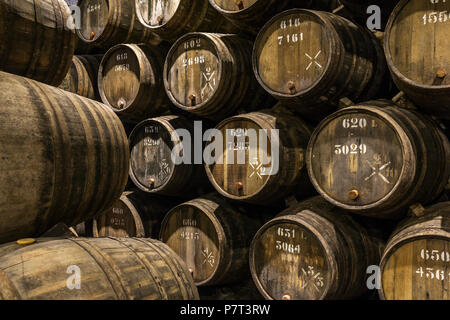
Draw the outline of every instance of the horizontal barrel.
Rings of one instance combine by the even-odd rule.
[[[39,242],[16,250],[0,257],[0,299],[15,300],[190,300],[198,299],[198,293],[184,262],[169,248],[164,244],[153,239],[119,238],[72,238]]]
[[[335,14],[325,12],[299,9],[292,9],[281,13],[272,18],[261,30],[256,39],[253,52],[253,68],[257,78],[262,87],[274,97],[291,105],[292,110],[312,121],[318,121],[336,109],[340,99],[345,97],[356,102],[368,100],[375,97],[384,86],[381,85],[388,74],[382,49],[377,39],[366,29],[356,25],[348,20]]]
[[[167,94],[175,106],[181,109],[212,120],[221,120],[241,109],[249,111],[266,107],[271,107],[274,103],[270,97],[258,84],[251,70],[251,49],[252,43],[235,35],[204,33],[190,33],[177,40],[170,50],[167,56],[164,69],[164,83]]]
[[[70,68],[76,44],[76,36],[74,31],[69,29],[68,24],[70,11],[64,0],[42,0],[38,1],[30,0],[13,1],[7,0],[0,0],[0,70],[34,79],[55,86],[60,85]]]
[[[423,111],[445,119],[450,119],[450,54],[449,50],[450,42],[448,35],[450,31],[450,2],[439,1],[401,0],[393,12],[386,28],[384,46],[387,62],[394,81],[400,90],[404,91],[411,100]]]
[[[331,202],[336,205],[354,212],[382,218],[398,218],[404,215],[404,209],[417,202],[425,204],[434,200],[443,192],[450,173],[450,146],[448,140],[438,126],[433,120],[414,111],[400,108],[387,101],[374,101],[343,109],[326,118],[315,130],[309,143],[306,159],[311,180],[318,192]]]
[[[386,247],[380,264],[381,272],[381,287],[379,291],[381,299],[396,300],[450,300],[449,288],[450,284],[450,202],[443,202],[426,208],[423,216],[409,219],[401,224],[393,234]]]
[[[128,141],[121,123],[114,113],[103,104],[26,78],[0,72],[0,103],[2,111],[0,115],[0,144],[2,148],[2,156],[0,160],[0,243],[24,237],[40,235],[54,225],[60,222],[73,226],[107,209],[122,193],[126,184],[129,165]]]
[[[315,197],[288,208],[274,219],[266,223],[257,233],[252,242],[250,252],[250,266],[253,278],[257,287],[263,296],[269,300],[308,300],[331,299],[346,299],[358,297],[367,292],[366,277],[367,266],[378,265],[383,248],[382,241],[372,235],[343,211],[335,207],[320,197]]]
[[[164,60],[167,50],[163,44],[157,47],[149,46],[142,44],[138,45],[134,44],[121,44],[111,48],[105,55],[101,63],[99,73],[98,85],[102,101],[113,109],[120,116],[136,121],[140,121],[153,116],[159,116],[168,111],[169,100],[164,90],[163,77],[162,78]]]

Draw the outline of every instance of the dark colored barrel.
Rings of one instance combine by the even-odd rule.
[[[190,300],[199,299],[197,290],[183,261],[168,247],[163,243],[150,239],[124,238],[72,238],[50,241],[39,241],[4,255],[0,259],[0,299],[15,300]]]
[[[450,25],[450,1],[401,0],[393,12],[386,28],[384,48],[388,65],[396,85],[423,111],[445,119],[450,119],[450,43],[449,39]]]
[[[279,100],[289,103],[293,111],[312,121],[319,121],[332,112],[336,110],[340,99],[345,97],[356,102],[363,101],[374,98],[379,92],[385,89],[387,72],[384,55],[380,44],[370,31],[355,24],[344,18],[334,14],[325,12],[299,9],[293,9],[281,13],[272,18],[261,30],[256,39],[253,54],[253,68],[259,82],[265,90]]]
[[[450,173],[450,146],[448,140],[433,120],[414,111],[400,108],[388,101],[375,101],[343,109],[326,118],[316,129],[310,140],[306,159],[311,180],[318,192],[335,205],[354,212],[381,218],[398,218],[403,216],[406,208],[415,203],[427,204],[435,199],[443,192]]]
[[[120,44],[110,49],[105,55],[100,65],[98,86],[103,103],[109,106],[119,115],[135,121],[140,121],[153,116],[159,116],[168,111],[169,100],[164,90],[163,77],[162,78],[164,61],[168,48],[162,45],[156,47],[144,45],[128,44]]]
[[[250,252],[250,266],[253,278],[257,287],[263,296],[269,300],[308,300],[331,299],[348,299],[360,296],[369,290],[366,283],[366,270],[368,266],[378,265],[383,248],[383,243],[378,238],[373,236],[342,210],[338,209],[320,197],[315,197],[300,203],[284,211],[274,219],[266,223],[257,233],[252,242]]]
[[[386,247],[380,264],[381,272],[381,287],[379,291],[381,299],[394,300],[450,300],[449,288],[450,284],[450,202],[442,202],[425,209],[424,215],[418,218],[411,218],[402,223],[393,234]]]
[[[67,25],[69,18],[70,11],[66,3],[62,0],[42,0],[38,1],[26,0],[15,1],[9,0],[0,0],[0,70],[34,79],[57,87],[64,79],[71,65],[76,43],[76,36],[74,31],[69,29]]]
[[[252,43],[235,35],[204,33],[190,33],[177,40],[170,50],[167,56],[164,69],[164,83],[167,94],[175,106],[183,110],[214,120],[221,120],[233,114],[240,109],[251,111],[258,108],[271,107],[274,103],[270,97],[258,84],[251,70],[251,51]]]
[[[392,0],[388,1],[378,0],[340,0],[347,10],[351,13],[352,17],[355,21],[363,26],[367,26],[368,19],[372,23],[378,18],[377,14],[379,13],[379,17],[381,25],[379,29],[384,30],[388,21],[389,17],[399,0]],[[380,10],[378,13],[378,7]],[[377,6],[377,8],[372,6]]]
[[[147,0],[135,0],[136,4],[137,16],[141,24],[157,34],[162,38],[169,41],[174,41],[185,34],[193,31],[202,32],[233,33],[238,32],[238,28],[217,12],[210,4],[208,0]]]
[[[24,237],[40,235],[58,222],[64,222],[71,227],[107,209],[122,193],[126,184],[129,165],[129,145],[122,125],[117,117],[107,106],[89,99],[22,77],[0,72],[0,123],[0,144],[2,148],[2,155],[0,159],[0,243]]]

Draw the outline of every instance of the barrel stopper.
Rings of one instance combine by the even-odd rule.
[[[447,72],[446,70],[441,68],[442,69],[438,69],[436,73],[436,76],[441,79],[445,78],[447,76]]]
[[[163,23],[163,15],[159,15],[157,18],[157,23],[158,25],[162,25]]]
[[[245,9],[244,8],[243,0],[235,0],[235,3],[239,10]]]
[[[294,81],[288,81],[287,86],[291,94],[295,94],[296,92],[296,87]]]
[[[21,239],[17,240],[17,244],[22,245],[30,245],[36,242],[37,241],[33,238],[23,238],[25,239]]]
[[[288,294],[282,296],[282,300],[292,300],[291,296]]]
[[[188,99],[190,100],[191,106],[195,106],[196,104],[196,96],[194,94],[190,94],[192,95],[189,95]]]
[[[118,108],[123,109],[126,105],[126,100],[124,98],[120,98],[117,103]]]
[[[238,190],[242,190],[243,188],[243,183],[242,182],[238,182],[236,183],[236,187]]]
[[[148,180],[149,188],[153,189],[155,185],[155,179],[153,178],[149,178]]]
[[[349,199],[354,200],[356,200],[359,196],[359,191],[355,189],[353,189],[349,191],[348,195]]]
[[[93,30],[90,34],[90,40],[93,40],[95,37],[95,33]]]

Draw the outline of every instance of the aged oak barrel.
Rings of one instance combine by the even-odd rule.
[[[153,46],[130,44],[121,44],[113,47],[106,53],[100,65],[98,85],[102,101],[113,109],[118,114],[129,119],[140,121],[153,116],[157,116],[161,115],[168,110],[169,100],[164,90],[163,78],[162,77],[164,61],[167,51],[164,46],[152,47]]]
[[[223,143],[215,153],[222,155],[222,159],[217,159],[213,164],[205,163],[205,169],[209,180],[219,193],[228,198],[258,204],[268,204],[276,202],[293,193],[303,196],[311,194],[313,189],[308,178],[305,159],[306,149],[312,130],[308,125],[294,116],[271,110],[264,111],[238,115],[223,121],[216,127],[222,134]]]
[[[238,32],[238,28],[231,23],[214,9],[207,0],[135,0],[136,4],[137,16],[141,24],[157,34],[162,38],[169,41],[174,41],[188,32],[199,31],[226,33],[234,33]]]
[[[384,48],[388,65],[394,81],[400,89],[424,111],[446,119],[450,119],[450,36],[450,1],[420,0],[401,0],[393,12],[386,28]]]
[[[389,240],[380,265],[381,271],[381,287],[379,291],[381,299],[396,300],[450,300],[449,288],[450,284],[450,202],[444,202],[426,208],[424,215],[418,218],[409,219],[400,225]]]
[[[71,227],[107,209],[122,193],[126,184],[129,165],[129,150],[127,138],[122,125],[117,117],[107,106],[89,99],[22,77],[0,72],[0,144],[2,148],[2,155],[0,159],[0,242],[15,240],[21,237],[40,235],[58,222],[64,222]]]
[[[193,140],[189,146],[187,141],[183,142],[180,134],[187,131],[190,135],[190,137],[194,137],[194,127],[192,122],[181,116],[164,116],[145,120],[138,124],[134,129],[129,137],[131,158],[130,169],[129,173],[132,180],[137,187],[146,192],[173,196],[184,197],[188,196],[200,188],[206,187],[207,179],[202,164],[194,164],[193,158],[195,150]],[[188,162],[184,162],[179,164],[172,158],[172,153],[178,157],[184,155],[189,155]]]
[[[257,233],[252,242],[250,250],[250,266],[252,275],[256,285],[263,296],[269,300],[308,300],[331,299],[346,299],[358,297],[367,291],[366,280],[366,268],[371,265],[378,265],[383,248],[383,242],[370,234],[342,210],[335,207],[320,197],[316,197],[307,200],[285,210],[278,216],[264,225]]]
[[[162,40],[157,35],[140,23],[136,15],[135,4],[133,0],[80,0],[78,3],[81,13],[81,28],[76,31],[80,40],[92,47],[107,49],[117,44],[124,43],[142,43],[158,45]]]
[[[94,218],[92,226],[92,233],[94,237],[111,237],[130,238],[134,237],[141,238],[151,238],[155,239],[159,237],[160,226],[165,214],[175,205],[171,200],[155,195],[143,193],[135,190],[135,192],[125,192],[114,204],[110,209]]]
[[[380,30],[384,30],[388,21],[389,17],[399,0],[391,0],[387,1],[383,0],[339,0],[345,7],[351,13],[352,17],[355,21],[363,26],[367,26],[368,19],[372,23],[374,22],[372,17],[378,13],[376,7],[374,12],[371,8],[373,5],[380,7],[380,17],[381,21]]]
[[[382,84],[388,74],[382,49],[378,41],[369,30],[356,25],[348,20],[335,14],[325,12],[299,9],[293,9],[281,13],[272,18],[261,30],[256,39],[253,52],[253,68],[259,82],[265,90],[279,100],[291,104],[291,108],[309,120],[320,120],[337,108],[340,99],[344,97],[356,102],[371,99],[383,88]]]
[[[74,56],[72,62],[71,68],[64,79],[59,88],[95,100],[100,100],[97,83],[99,64],[102,58],[102,55],[83,55],[79,56]]]
[[[74,31],[68,28],[67,23],[70,13],[68,6],[63,0],[22,0],[18,1],[6,0],[0,0],[0,70],[34,79],[51,85],[58,86],[66,75],[71,65],[76,43],[76,36]]]
[[[257,108],[271,107],[274,103],[270,97],[258,84],[251,70],[251,49],[252,43],[235,35],[204,33],[190,33],[177,40],[168,53],[164,68],[164,83],[167,94],[175,106],[183,110],[214,120],[221,120],[241,109],[251,111]]]
[[[230,203],[214,194],[207,195],[184,203],[170,210],[162,222],[160,239],[175,251],[186,263],[193,275],[194,281],[197,286],[205,286],[235,283],[249,277],[248,262],[249,245],[253,236],[264,221],[258,213],[251,215],[248,208]]]
[[[0,258],[0,299],[17,300],[188,300],[198,299],[198,292],[184,263],[171,249],[161,242],[150,239],[124,238],[69,238],[42,242],[38,239],[36,243],[18,249]]]
[[[450,173],[450,146],[448,140],[433,120],[412,110],[400,108],[387,101],[375,101],[343,109],[329,116],[315,130],[309,143],[306,160],[311,180],[318,192],[333,204],[354,212],[382,218],[398,218],[404,215],[405,208],[416,203],[426,204],[435,199],[443,192]]]

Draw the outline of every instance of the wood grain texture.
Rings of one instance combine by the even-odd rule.
[[[311,180],[318,192],[335,205],[359,213],[381,218],[398,218],[403,216],[407,207],[415,203],[429,203],[438,197],[443,191],[450,174],[450,147],[449,142],[436,123],[429,118],[414,111],[400,108],[387,101],[375,101],[343,109],[326,118],[315,130],[309,143],[306,160]]]
[[[258,289],[266,299],[287,300],[349,299],[357,297],[367,292],[366,279],[366,268],[371,265],[378,264],[383,248],[383,243],[358,224],[344,211],[330,204],[320,197],[315,197],[299,203],[282,212],[274,219],[268,222],[258,231],[253,240],[250,249],[250,266],[253,278]]]
[[[450,300],[449,288],[450,284],[450,202],[442,202],[426,208],[424,215],[419,218],[411,218],[401,223],[391,237],[384,252],[380,266],[381,270],[381,282],[382,286],[379,292],[381,298],[391,300]]]
[[[34,79],[57,87],[64,79],[71,65],[76,43],[76,36],[74,31],[69,29],[66,24],[70,13],[67,4],[62,0],[23,0],[19,1],[9,0],[0,0],[0,70]]]
[[[163,243],[150,239],[124,238],[71,238],[51,241],[38,242],[29,246],[18,249],[0,258],[0,299],[27,300],[190,300],[198,299],[198,292],[184,263],[174,252]],[[69,278],[75,274],[69,266],[78,266],[80,273],[80,289],[69,290],[67,283],[72,284]]]
[[[450,51],[450,39],[448,35],[450,31],[450,2],[439,1],[435,4],[430,1],[412,0],[401,0],[393,12],[386,28],[384,46],[387,62],[393,78],[396,84],[411,100],[415,102],[422,111],[433,114],[441,118],[450,119]]]
[[[0,72],[0,116],[2,125],[0,129],[0,144],[3,148],[0,163],[0,243],[24,237],[40,235],[59,221],[71,226],[83,221],[108,208],[122,193],[126,184],[129,165],[128,141],[121,122],[107,106],[89,99],[22,77]]]

